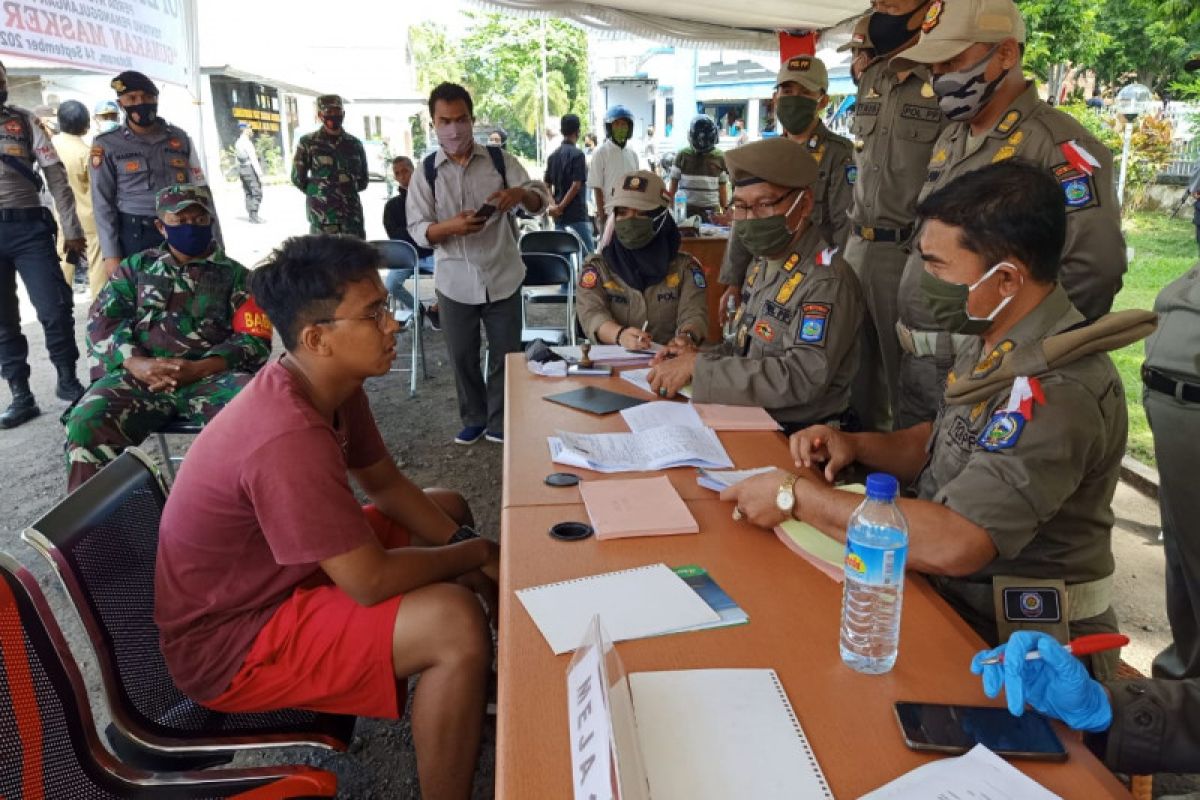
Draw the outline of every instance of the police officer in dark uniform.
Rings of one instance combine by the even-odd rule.
[[[185,131],[168,123],[157,115],[159,89],[148,77],[137,71],[125,71],[110,82],[127,121],[115,130],[97,136],[90,151],[91,187],[96,225],[106,268],[111,277],[122,259],[146,249],[160,246],[164,240],[155,226],[155,196],[160,189],[177,184],[207,185],[197,150]],[[220,230],[214,210],[214,234],[220,243]]]
[[[72,291],[61,272],[55,247],[56,223],[49,209],[41,205],[38,195],[47,183],[62,222],[67,253],[82,254],[86,246],[66,172],[43,126],[31,112],[7,104],[7,72],[0,62],[0,372],[10,387],[12,402],[0,416],[0,428],[13,428],[40,414],[29,386],[28,343],[21,331],[16,279],[19,273],[43,327],[50,358],[58,373],[56,396],[72,402],[85,391],[74,374],[78,353],[74,332]],[[41,171],[41,176],[33,170],[35,162]]]

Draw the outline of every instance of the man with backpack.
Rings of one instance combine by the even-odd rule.
[[[544,183],[532,180],[517,158],[499,148],[481,145],[473,139],[473,99],[464,87],[449,82],[438,85],[429,96],[429,107],[440,149],[423,159],[411,182],[406,206],[409,232],[418,245],[432,247],[435,254],[435,284],[449,358],[454,370],[462,428],[454,442],[469,445],[484,437],[498,443],[503,441],[504,357],[521,348],[521,301],[519,292],[525,273],[517,243],[517,226],[510,211],[519,206],[529,213],[539,213],[552,202]],[[479,358],[481,322],[487,333],[489,370],[485,384]]]

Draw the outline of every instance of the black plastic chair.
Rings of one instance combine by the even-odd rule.
[[[391,372],[410,372],[410,397],[415,396],[417,388],[417,365],[420,364],[421,373],[425,379],[429,378],[425,357],[420,306],[421,275],[433,275],[432,269],[419,266],[419,255],[413,245],[405,241],[388,239],[369,242],[380,252],[387,270],[398,269],[412,269],[413,290],[412,294],[416,305],[410,324],[412,335],[410,364],[408,368],[393,368]],[[396,309],[396,299],[389,294],[389,303],[394,313]]]
[[[284,766],[158,774],[142,771],[116,760],[101,744],[90,711],[84,681],[34,576],[7,555],[0,552],[0,732],[0,798],[39,797],[76,800],[107,800],[114,798],[231,798],[251,792],[253,797],[288,798],[334,797],[337,779],[332,773],[301,766]]]
[[[49,560],[75,606],[97,656],[115,730],[114,749],[133,764],[138,750],[148,753],[145,765],[181,764],[190,767],[226,762],[239,750],[302,745],[344,750],[352,734],[355,717],[294,710],[249,714],[225,714],[204,708],[184,695],[173,683],[160,648],[158,629],[154,621],[154,581],[159,525],[167,490],[151,460],[137,448],[129,448],[22,533],[22,538]]]
[[[166,437],[168,435],[198,435],[203,429],[203,425],[194,423],[176,416],[154,434],[164,463],[164,467],[171,482],[175,480],[177,466],[183,462],[185,456],[179,455],[173,455]]]
[[[572,230],[538,230],[525,233],[518,242],[521,254],[551,254],[567,257],[571,267],[571,277],[566,286],[537,286],[527,279],[522,290],[522,311],[524,315],[524,304],[563,303],[568,304],[568,316],[571,321],[568,325],[569,344],[576,345],[577,333],[574,321],[574,286],[581,272],[585,254],[583,243]],[[530,341],[537,336],[531,336],[524,341]]]
[[[526,274],[522,287],[521,319],[523,344],[538,338],[558,344],[575,341],[575,315],[574,274],[569,259],[564,255],[545,253],[522,253]],[[528,324],[526,302],[550,302],[549,298],[560,298],[553,301],[566,303],[566,320],[563,328],[530,328]],[[543,291],[546,287],[553,287],[550,294],[535,295],[536,299],[525,294],[532,291]]]

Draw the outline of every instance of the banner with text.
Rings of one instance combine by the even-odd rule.
[[[137,70],[154,79],[184,85],[188,84],[187,33],[185,23],[184,0],[25,0],[21,2],[3,0],[0,4],[0,54],[12,54],[86,68],[113,75],[126,70]]]

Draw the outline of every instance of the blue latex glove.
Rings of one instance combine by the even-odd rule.
[[[979,652],[971,662],[971,673],[982,675],[984,692],[990,697],[996,697],[1003,687],[1010,712],[1017,716],[1022,715],[1026,701],[1038,711],[1061,720],[1073,729],[1095,732],[1106,730],[1112,723],[1111,703],[1103,687],[1090,677],[1082,663],[1050,636],[1041,632],[1019,631],[1012,635],[1006,644],[992,650]],[[1003,654],[1003,664],[983,665],[982,661]],[[1026,654],[1035,650],[1041,655],[1040,660],[1026,661]]]

